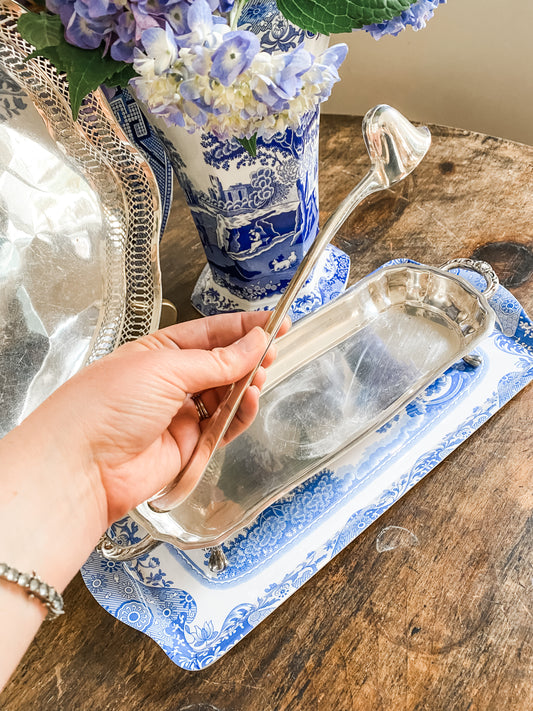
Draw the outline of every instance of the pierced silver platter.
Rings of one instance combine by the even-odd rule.
[[[161,285],[158,256],[160,220],[160,197],[151,167],[121,132],[101,92],[92,93],[84,102],[77,121],[72,120],[66,80],[43,57],[24,61],[33,48],[17,33],[16,20],[24,10],[14,2],[0,2],[0,374],[0,438],[82,366],[110,352],[123,342],[137,338],[157,327],[161,304]]]
[[[337,299],[300,320],[287,334],[278,340],[278,358],[268,370],[257,417],[251,427],[225,447],[218,450],[199,482],[180,504],[166,513],[154,512],[146,501],[129,514],[149,532],[145,540],[126,548],[106,539],[100,547],[106,557],[124,560],[144,552],[160,539],[182,549],[215,547],[256,518],[266,507],[343,455],[394,417],[406,404],[461,358],[474,367],[480,363],[471,351],[493,331],[495,315],[487,300],[499,283],[489,264],[461,258],[439,268],[405,263],[383,267],[356,284]],[[464,279],[448,271],[458,266],[480,272],[488,284],[483,294]],[[220,564],[213,560],[214,571]]]

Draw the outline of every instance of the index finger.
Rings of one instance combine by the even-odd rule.
[[[205,317],[167,327],[151,335],[164,342],[171,343],[182,349],[205,349],[210,350],[214,348],[227,346],[241,338],[253,328],[257,326],[264,328],[270,316],[271,311],[255,311],[251,312],[237,312]],[[279,331],[279,335],[287,332],[291,324],[290,319],[286,318]]]

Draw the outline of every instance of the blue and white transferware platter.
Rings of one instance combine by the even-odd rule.
[[[482,357],[482,365],[475,370],[461,361],[436,380],[421,396],[407,405],[402,412],[335,463],[265,510],[258,519],[222,545],[230,566],[215,578],[208,568],[208,552],[200,551],[181,552],[164,543],[133,562],[114,563],[93,552],[81,571],[92,596],[114,617],[152,637],[178,666],[195,671],[207,667],[222,656],[456,448],[533,378],[533,325],[512,295],[501,286],[491,300],[499,325],[477,351]],[[127,517],[113,526],[114,535],[123,543],[137,542],[145,533]],[[481,290],[483,278],[462,270],[460,274]]]

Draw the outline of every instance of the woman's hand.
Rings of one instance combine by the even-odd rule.
[[[190,395],[199,392],[209,413],[213,413],[229,385],[248,374],[262,357],[268,341],[262,328],[270,315],[266,312],[228,314],[179,324],[126,345],[76,374],[0,442],[0,559],[23,571],[35,570],[49,583],[61,592],[89,554],[108,525],[175,478],[191,456],[203,426]],[[32,601],[18,585],[0,584],[0,627],[10,641],[10,655],[0,659],[0,689],[44,617],[45,607],[37,600]],[[252,422],[257,410],[259,391],[266,376],[260,367],[227,436],[235,436]],[[275,352],[270,351],[263,364],[271,363]]]
[[[227,386],[243,377],[253,369],[266,348],[267,338],[262,328],[269,316],[267,312],[229,314],[196,320],[170,327],[123,346],[112,354],[82,370],[55,393],[39,410],[46,427],[65,432],[65,447],[82,447],[85,472],[91,479],[101,506],[103,528],[155,493],[178,474],[190,458],[205,422],[200,422],[191,394],[200,393],[208,412],[212,414],[227,391]],[[265,379],[265,371],[261,366],[243,399],[240,409],[227,434],[226,441],[236,436],[251,423],[257,412],[259,393]],[[263,363],[266,367],[275,357],[271,350]],[[281,332],[288,329],[288,321]]]

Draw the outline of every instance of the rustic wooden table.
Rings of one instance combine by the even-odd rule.
[[[66,615],[54,623],[44,625],[0,699],[3,711],[152,711],[392,711],[420,710],[437,711],[529,711],[533,706],[533,437],[531,425],[533,388],[529,386],[215,665],[201,672],[186,672],[175,666],[152,640],[117,621],[100,608],[77,575],[65,593]],[[492,263],[503,282],[533,314],[533,148],[465,131],[433,126],[433,146],[423,163],[406,183],[373,199],[344,225],[336,243],[352,256],[352,282],[393,257],[405,256],[437,266],[452,257],[474,255]],[[324,116],[321,131],[321,215],[323,220],[368,168],[358,118]],[[160,247],[165,296],[178,305],[180,321],[196,316],[187,298],[205,260],[182,196],[177,190],[171,224]],[[375,545],[379,531],[393,524],[415,533],[419,545],[379,553]]]

